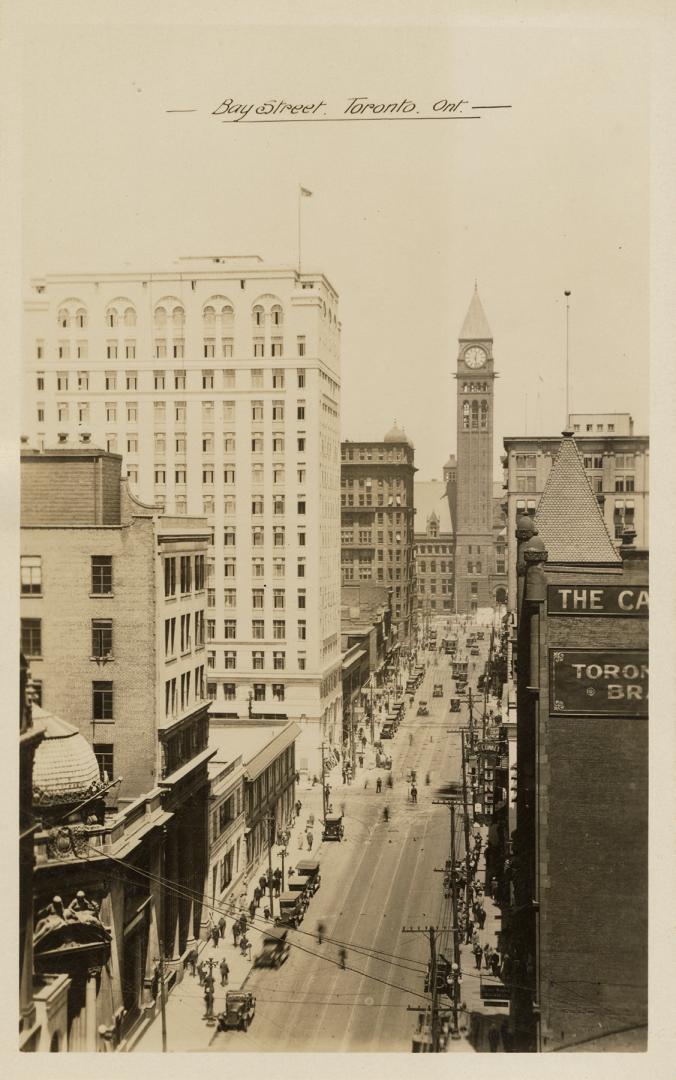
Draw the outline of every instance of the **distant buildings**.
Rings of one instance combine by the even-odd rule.
[[[206,563],[206,662],[213,715],[228,719],[255,715],[300,722],[299,767],[317,766],[319,743],[337,738],[341,715],[339,486],[340,482],[340,381],[338,296],[326,276],[266,267],[258,257],[187,259],[162,272],[56,274],[33,280],[27,305],[23,429],[33,447],[77,446],[80,433],[90,433],[92,444],[122,454],[131,489],[145,504],[163,504],[170,515],[207,515],[213,546]]]
[[[499,885],[502,914],[503,977],[511,996],[510,1023],[514,1051],[578,1051],[645,1050],[647,1030],[648,845],[648,557],[626,532],[621,546],[605,521],[585,458],[592,451],[584,434],[578,443],[568,431],[559,442],[535,516],[522,512],[516,519],[517,542],[514,571],[517,582],[515,664],[517,723],[516,800],[516,824]],[[603,432],[598,475],[606,481],[629,475],[612,460],[616,444]]]
[[[414,485],[415,518],[416,598],[419,627],[435,615],[450,614],[454,611],[454,549],[455,545],[446,482],[434,481],[416,481]]]
[[[571,414],[570,429],[574,434],[585,468],[611,537],[619,548],[625,529],[635,531],[638,546],[649,546],[649,437],[633,434],[633,420],[629,414]],[[561,443],[560,437],[528,436],[505,437],[503,501],[507,511],[507,533],[509,573],[508,600],[511,609],[516,603],[515,522],[520,514],[535,514],[555,457]]]
[[[400,644],[408,644],[411,637],[415,584],[414,545],[414,448],[410,439],[395,425],[382,442],[364,441],[344,441],[341,446],[341,556],[343,585],[361,582],[370,582],[392,588],[392,610]]]

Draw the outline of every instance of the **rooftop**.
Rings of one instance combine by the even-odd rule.
[[[439,521],[439,534],[448,534],[453,532],[450,511],[446,491],[446,482],[435,480],[429,481],[414,481],[414,505],[416,510],[415,523],[415,531],[416,535],[424,534],[427,530],[428,519],[432,513],[436,514]]]
[[[548,562],[608,564],[616,565],[622,562],[611,540],[599,505],[593,491],[572,432],[565,430],[534,519],[536,527],[548,553]]]

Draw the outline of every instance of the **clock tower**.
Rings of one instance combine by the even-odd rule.
[[[494,570],[493,505],[493,417],[494,383],[493,338],[476,287],[460,333],[456,377],[457,383],[457,464],[455,564],[456,605],[458,613],[470,613],[481,607],[493,607],[494,599],[490,585]]]

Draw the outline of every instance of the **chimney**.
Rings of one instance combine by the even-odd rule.
[[[68,439],[68,434],[64,432],[59,432],[57,436],[59,444],[63,444],[67,443]]]

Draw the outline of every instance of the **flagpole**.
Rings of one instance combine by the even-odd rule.
[[[298,193],[298,274],[300,279],[301,269],[301,210],[302,190],[299,184]]]
[[[565,290],[564,295],[566,299],[566,414],[565,425],[567,430],[570,423],[570,407],[569,403],[570,381],[569,346],[569,319],[570,303],[569,299],[571,294],[570,290]]]

